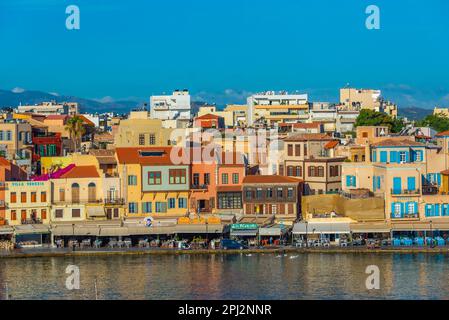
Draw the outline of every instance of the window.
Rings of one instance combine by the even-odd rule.
[[[4,132],[2,131],[0,131],[0,140],[4,140]]]
[[[296,144],[295,147],[295,156],[300,156],[300,144]]]
[[[41,202],[46,202],[47,201],[46,196],[46,192],[41,192]]]
[[[156,143],[156,138],[155,134],[150,134],[149,137],[149,144],[151,145],[155,145]]]
[[[12,133],[9,129],[6,133],[6,139],[7,141],[11,141],[12,139]]]
[[[292,188],[288,188],[288,195],[287,195],[289,199],[292,199],[294,196],[294,189]]]
[[[407,159],[406,158],[406,152],[400,152],[399,154],[400,158],[400,162],[403,163],[405,163]]]
[[[21,192],[21,203],[25,203],[27,200],[26,192]]]
[[[287,176],[293,176],[294,168],[293,166],[288,166],[287,169]]]
[[[273,189],[271,188],[267,188],[266,191],[266,197],[268,198],[272,198],[273,196]]]
[[[72,202],[74,203],[78,203],[80,200],[80,189],[78,184],[77,183],[73,183],[71,187]]]
[[[232,176],[233,184],[239,184],[239,174],[237,173],[233,173]]]
[[[61,202],[65,201],[65,189],[61,188],[59,190],[59,199]]]
[[[256,199],[262,199],[262,188],[257,188],[256,193]]]
[[[175,209],[176,207],[176,199],[174,198],[169,198],[168,201],[168,205],[169,209]]]
[[[279,175],[283,176],[284,174],[284,166],[283,165],[279,165]]]
[[[221,209],[240,209],[243,207],[242,204],[242,196],[240,192],[227,192],[225,193],[218,193],[218,208]]]
[[[36,192],[31,192],[31,202],[34,203],[37,201],[37,196]]]
[[[304,147],[304,156],[307,156],[308,154],[307,144],[305,142]]]
[[[96,201],[96,187],[95,183],[92,182],[88,184],[88,202],[91,203]]]
[[[145,213],[151,213],[152,211],[152,202],[143,202],[142,205],[142,212]]]
[[[297,177],[301,177],[302,175],[302,167],[300,166],[296,166],[296,175]]]
[[[114,218],[119,218],[119,209],[118,208],[114,208],[113,210],[114,214],[113,212],[114,215]]]
[[[130,213],[138,213],[137,203],[134,202],[130,202],[128,205],[129,214]]]
[[[272,214],[275,215],[277,214],[277,205],[272,205],[271,211],[272,209]]]
[[[63,209],[56,209],[55,212],[55,218],[63,218]]]
[[[309,177],[315,177],[316,175],[315,171],[316,171],[314,166],[310,166],[312,167],[309,167]]]
[[[161,183],[161,172],[148,172],[148,184],[151,185],[160,185]]]
[[[415,211],[415,204],[411,202],[412,203],[408,203],[407,207],[407,211],[409,214],[413,214],[417,213]]]
[[[80,218],[80,209],[72,209],[72,218]]]
[[[182,208],[186,209],[187,207],[187,198],[179,198],[178,201],[178,208]]]
[[[166,213],[167,211],[167,203],[165,202],[156,202],[156,213]]]
[[[245,196],[247,200],[251,200],[252,198],[252,190],[248,189],[247,189],[245,193]]]
[[[292,144],[288,144],[287,148],[288,146],[288,156],[293,156],[293,146]]]
[[[401,207],[402,207],[401,203],[395,203],[394,206],[394,213],[396,214],[400,214],[401,212]]]
[[[26,221],[27,217],[27,210],[21,210],[21,219],[22,221]]]
[[[204,176],[204,184],[206,185],[210,185],[210,173],[205,173]]]
[[[145,146],[145,135],[143,134],[139,134],[139,145],[143,146],[144,144]]]
[[[347,175],[346,178],[346,186],[349,187],[356,187],[356,178],[355,176]]]
[[[47,213],[46,209],[41,209],[41,219],[43,220],[47,219]]]
[[[200,184],[200,182],[199,173],[194,173],[193,176],[193,185],[195,186],[199,186]]]
[[[283,188],[277,188],[277,197],[279,198],[283,198]]]
[[[128,185],[137,185],[137,176],[133,175],[129,175],[128,178]]]
[[[324,177],[324,168],[323,166],[319,166],[317,171],[318,175],[318,177]]]
[[[17,201],[17,196],[16,192],[11,192],[10,197],[10,202],[12,203],[16,203]]]
[[[222,176],[222,184],[228,184],[228,175],[227,173],[223,173]]]
[[[367,138],[368,136],[368,132],[363,132],[362,135],[363,138]]]
[[[17,220],[17,215],[16,210],[11,210],[11,220],[13,221]]]
[[[169,183],[172,184],[185,184],[186,182],[186,169],[170,169],[169,172]]]

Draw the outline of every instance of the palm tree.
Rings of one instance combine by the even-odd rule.
[[[75,151],[76,153],[78,150],[78,146],[82,145],[81,144],[81,139],[85,132],[84,123],[83,119],[80,117],[75,115],[68,120],[65,128],[69,133],[70,138],[74,145]]]

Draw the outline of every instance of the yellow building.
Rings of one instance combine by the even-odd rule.
[[[342,88],[340,91],[340,103],[350,108],[353,108],[357,110],[367,109],[379,112],[384,112],[396,119],[397,115],[397,106],[389,101],[383,100],[381,94],[381,90],[367,89],[346,88]]]
[[[232,112],[233,116],[233,125],[236,126],[246,126],[247,124],[247,120],[248,106],[246,105],[227,105],[227,106],[224,110],[227,112]]]
[[[132,112],[128,120],[121,120],[114,138],[116,147],[127,147],[150,146],[167,146],[171,144],[170,137],[173,129],[163,128],[162,120],[156,119],[150,119],[144,116],[149,114],[145,111],[143,115],[142,112]]]
[[[117,148],[118,171],[122,178],[122,188],[127,206],[125,209],[125,216],[127,220],[130,218],[140,218],[149,216],[160,219],[163,218],[176,218],[183,217],[188,215],[188,199],[190,182],[189,175],[189,164],[175,164],[171,154],[172,150],[182,150],[182,149],[167,147],[146,147],[144,148]]]
[[[201,108],[200,106],[198,113],[198,117],[209,114],[218,116],[224,118],[225,126],[228,127],[233,127],[234,125],[234,114],[232,111],[226,110],[222,111],[218,111],[215,106],[202,106]]]

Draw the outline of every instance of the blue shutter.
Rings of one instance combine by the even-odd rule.
[[[434,216],[440,216],[440,206],[439,204],[435,204],[435,212]]]
[[[410,213],[408,212],[409,210],[409,202],[407,202],[403,205],[405,206],[404,209],[404,213],[406,214]]]
[[[436,173],[437,182],[438,186],[441,186],[441,175],[439,172],[437,175]]]
[[[382,163],[386,163],[387,161],[387,152],[385,151],[381,151],[380,154],[380,162]]]
[[[393,194],[401,194],[402,190],[402,185],[401,178],[399,177],[394,177],[393,180]]]
[[[416,181],[415,177],[408,177],[407,182],[408,184],[407,189],[410,190],[414,191],[416,188]]]
[[[394,218],[395,218],[395,209],[394,211],[395,207],[395,202],[392,202],[391,205],[391,217]]]
[[[418,150],[420,151],[417,151],[420,155],[421,162],[424,162],[424,159],[423,155],[424,155],[422,150]]]
[[[372,155],[372,162],[377,162],[377,150],[373,150]]]
[[[346,178],[346,186],[349,187],[351,186],[351,176],[347,175]]]
[[[399,162],[398,161],[398,152],[396,151],[390,151],[390,161],[388,162],[393,163]]]
[[[353,176],[353,187],[357,187],[356,186],[357,179],[356,176]]]
[[[417,214],[419,213],[418,208],[418,203],[416,202],[414,202],[414,213]]]
[[[410,152],[406,151],[408,152],[405,152],[406,158],[406,163],[410,163]]]

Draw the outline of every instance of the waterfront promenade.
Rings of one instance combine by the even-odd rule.
[[[156,248],[94,248],[73,250],[68,248],[37,248],[17,249],[10,251],[0,251],[0,258],[22,258],[45,257],[65,257],[84,256],[145,255],[227,255],[231,254],[256,255],[270,254],[279,256],[288,255],[312,253],[323,254],[413,254],[421,253],[436,254],[449,254],[449,246],[439,247],[393,247],[369,248],[365,246],[353,247],[305,248],[288,246],[284,247],[253,248],[241,250],[207,249],[178,249]]]

